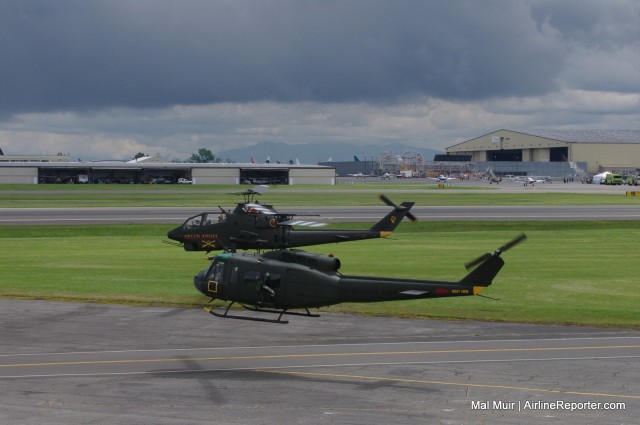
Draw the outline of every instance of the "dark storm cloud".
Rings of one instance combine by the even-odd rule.
[[[633,0],[580,0],[568,1],[546,0],[537,0],[532,2],[532,15],[537,22],[546,22],[553,27],[560,30],[564,39],[568,42],[573,41],[589,47],[617,48],[628,43],[640,43],[640,2]]]
[[[534,12],[527,2],[505,1],[326,1],[280,0],[253,2],[231,1],[168,1],[152,0],[60,1],[7,1],[0,3],[0,113],[5,116],[20,112],[67,110],[81,111],[115,107],[152,108],[172,105],[256,101],[291,102],[295,101],[392,103],[428,96],[446,99],[469,99],[543,94],[554,89],[567,52],[562,42],[562,26],[578,19],[563,8],[554,9],[554,2],[542,3]],[[586,27],[581,23],[568,29],[584,39],[598,23],[597,17],[585,12]]]

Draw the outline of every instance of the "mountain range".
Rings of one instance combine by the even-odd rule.
[[[256,163],[264,163],[268,160],[272,163],[287,163],[298,160],[301,164],[314,164],[331,161],[353,161],[355,155],[361,160],[370,159],[374,157],[378,158],[381,152],[392,152],[396,155],[400,155],[404,152],[420,152],[426,160],[432,160],[435,154],[443,153],[442,151],[426,148],[422,148],[400,144],[386,145],[371,145],[365,146],[339,142],[332,142],[309,144],[288,144],[281,142],[264,141],[251,146],[213,153],[224,162],[248,163],[253,158]]]

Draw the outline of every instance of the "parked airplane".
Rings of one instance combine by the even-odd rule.
[[[437,177],[431,177],[431,179],[433,179],[439,182],[447,182],[447,181],[455,179],[455,177],[443,176],[445,175],[441,175]]]
[[[373,175],[367,174],[363,174],[362,172],[358,172],[360,173],[348,174],[349,177],[363,178],[363,179],[367,177],[371,177]]]
[[[494,183],[498,184],[502,181],[502,177],[498,177],[494,174],[493,169],[489,168],[488,168],[486,172],[484,173],[489,174],[489,179],[490,184]]]
[[[524,181],[524,186],[533,186],[537,183],[544,183],[551,182],[551,181],[550,177],[541,178],[537,178],[527,177]]]

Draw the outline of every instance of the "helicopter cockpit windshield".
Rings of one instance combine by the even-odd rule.
[[[208,213],[203,213],[196,216],[190,218],[186,220],[182,226],[183,229],[187,230],[194,229],[212,224],[224,221],[226,217],[224,214]]]
[[[221,254],[215,258],[209,268],[197,274],[194,279],[194,285],[198,291],[208,296],[215,298],[223,297],[226,291],[224,289],[225,285],[224,278],[225,267],[227,258],[223,256],[227,254]]]
[[[210,281],[214,281],[217,283],[222,283],[224,277],[224,273],[226,261],[218,257],[214,261],[208,270],[206,278]]]

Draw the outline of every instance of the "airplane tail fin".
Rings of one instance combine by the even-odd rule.
[[[395,229],[405,216],[409,215],[413,217],[409,210],[414,206],[414,202],[404,202],[398,206],[394,204],[394,209],[390,212],[373,226],[370,230],[374,231],[385,232],[391,232],[395,230]]]

